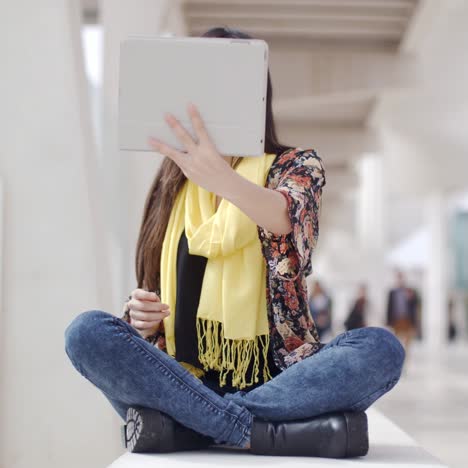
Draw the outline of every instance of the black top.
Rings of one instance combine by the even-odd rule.
[[[202,283],[207,261],[206,257],[190,254],[188,250],[188,243],[184,230],[179,241],[177,255],[177,284],[176,305],[177,311],[174,330],[176,343],[176,360],[187,362],[199,368],[203,368],[198,358],[198,344],[196,328],[196,315],[200,298]],[[205,371],[202,380],[215,390],[219,390],[217,385],[219,372],[214,370]],[[273,360],[273,356],[270,348],[268,355],[268,363],[270,374],[274,376],[280,373]],[[239,389],[233,388],[230,373],[227,378],[227,385],[222,387],[221,393],[235,391]],[[259,382],[243,389],[244,391],[249,390],[263,383],[262,374],[259,371]],[[252,374],[253,358],[246,375],[246,380],[250,380]],[[259,358],[260,370],[264,366],[263,354]]]

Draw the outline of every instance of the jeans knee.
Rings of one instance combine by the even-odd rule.
[[[82,354],[87,350],[93,350],[92,342],[97,332],[101,329],[100,324],[106,319],[113,316],[109,313],[99,310],[90,310],[81,313],[75,317],[65,330],[64,334],[65,340],[65,350],[70,359],[77,361]]]
[[[389,367],[392,367],[396,378],[400,376],[405,358],[405,350],[397,337],[392,332],[385,328],[379,327],[368,327],[368,333],[372,336],[372,340],[381,351],[382,362],[388,362]]]

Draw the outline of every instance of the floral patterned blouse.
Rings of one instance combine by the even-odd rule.
[[[319,215],[321,204],[322,189],[325,184],[325,171],[321,159],[313,149],[294,148],[286,151],[276,157],[270,168],[265,187],[276,190],[283,194],[287,202],[292,231],[287,234],[277,235],[258,226],[258,233],[267,267],[266,290],[270,337],[270,344],[275,364],[280,370],[284,370],[290,366],[313,354],[322,347],[309,309],[306,278],[312,271],[312,253],[318,239],[319,231]],[[166,351],[163,321],[158,331],[145,339],[158,348]],[[128,310],[122,318],[130,323]]]

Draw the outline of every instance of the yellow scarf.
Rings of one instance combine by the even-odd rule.
[[[177,195],[171,212],[162,247],[161,258],[161,301],[169,305],[171,314],[163,320],[168,355],[175,356],[175,343],[174,328],[176,309],[176,264],[178,243],[185,227],[190,254],[207,257],[196,321],[199,359],[205,370],[212,369],[220,372],[220,386],[225,385],[227,373],[232,370],[232,385],[242,388],[254,382],[246,382],[246,373],[253,354],[254,362],[252,377],[258,383],[259,351],[263,353],[264,360],[263,377],[265,381],[271,378],[267,363],[269,340],[269,331],[266,301],[266,268],[257,231],[257,225],[235,205],[223,199],[215,210],[216,195],[187,180]],[[264,186],[271,165],[276,155],[266,153],[261,157],[247,157],[242,159],[235,170],[242,176],[255,184]],[[180,363],[199,378],[205,372],[187,363]]]

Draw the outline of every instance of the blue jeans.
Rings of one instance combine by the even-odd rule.
[[[132,326],[112,314],[97,309],[80,313],[65,330],[65,350],[75,368],[101,391],[124,420],[128,406],[138,405],[161,410],[185,426],[213,438],[215,443],[241,447],[245,447],[249,444],[253,416],[269,420],[290,420],[307,418],[333,411],[363,411],[395,385],[400,377],[405,355],[404,349],[396,337],[386,329],[375,327],[354,329],[337,336],[313,355],[291,366],[269,381],[251,390],[241,390],[221,394],[210,388],[189,372],[171,356],[144,340]]]

